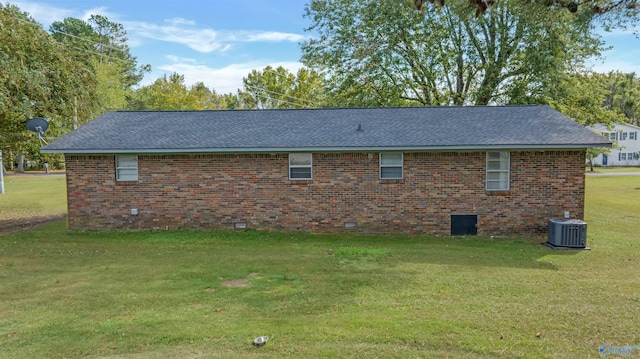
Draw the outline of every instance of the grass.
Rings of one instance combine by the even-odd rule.
[[[66,199],[66,184],[64,176],[27,176],[5,175],[4,180],[5,193],[0,195],[0,222],[4,220],[21,220],[39,217],[57,216],[66,214],[67,210]]]
[[[594,169],[593,173],[602,173],[621,172],[640,172],[640,167],[632,167],[626,166],[624,167],[594,167]],[[589,173],[591,172],[589,167],[587,165],[586,170],[586,172]]]
[[[587,179],[588,251],[555,251],[540,245],[542,238],[511,238],[403,236],[342,234],[338,235],[262,232],[69,232],[63,220],[27,231],[0,236],[0,358],[122,358],[245,358],[319,357],[476,358],[596,358],[600,345],[640,345],[640,259],[638,227],[640,208],[640,183],[633,177],[591,177]],[[269,335],[269,344],[256,350],[250,343],[258,335]]]

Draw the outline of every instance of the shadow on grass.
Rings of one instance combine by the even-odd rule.
[[[106,232],[94,231],[83,232],[75,231],[65,231],[65,237],[80,238],[87,240],[139,242],[151,245],[169,245],[173,248],[182,248],[186,250],[195,245],[224,245],[228,253],[239,251],[262,253],[263,258],[269,256],[276,258],[284,251],[291,256],[299,255],[303,259],[314,255],[339,257],[343,260],[356,259],[363,261],[384,261],[386,265],[394,265],[393,262],[425,263],[456,266],[466,266],[526,268],[557,270],[557,266],[544,260],[544,256],[571,256],[581,254],[581,250],[554,250],[541,244],[546,240],[541,237],[528,238],[522,237],[498,238],[477,236],[441,237],[422,235],[413,236],[348,233],[330,233],[277,232],[252,230],[238,231],[204,231],[184,230],[182,231],[141,231],[137,232],[123,231]]]
[[[32,325],[29,338],[36,338],[42,354],[54,345],[59,345],[55,356],[69,356],[105,342],[117,353],[127,354],[146,346],[177,346],[205,340],[228,342],[223,336],[232,334],[234,341],[242,342],[264,333],[305,339],[314,335],[335,345],[334,336],[352,333],[374,322],[371,335],[383,338],[388,334],[384,327],[392,316],[397,323],[404,320],[422,330],[420,321],[411,322],[414,314],[420,317],[427,309],[450,310],[435,318],[436,323],[449,315],[461,315],[453,307],[485,305],[475,299],[508,300],[519,294],[532,295],[538,287],[535,282],[547,277],[547,271],[558,268],[543,257],[572,254],[545,248],[539,238],[441,237],[355,234],[323,234],[245,231],[210,231],[79,232],[67,230],[65,221],[55,221],[45,226],[0,237],[0,264],[4,263],[3,271],[7,296],[24,308],[17,317]],[[14,341],[11,349],[18,353],[32,343]],[[445,329],[436,326],[430,330],[443,338]],[[322,324],[319,333],[308,328],[315,321]],[[360,338],[348,337],[347,343],[360,343]],[[60,321],[57,313],[63,313],[71,319]],[[51,332],[60,333],[58,338],[50,338]],[[51,316],[42,320],[42,311]],[[41,308],[40,312],[28,309]]]

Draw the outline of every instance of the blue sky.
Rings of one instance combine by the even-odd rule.
[[[235,92],[242,84],[242,79],[253,69],[261,70],[267,65],[284,67],[295,73],[301,66],[299,43],[312,35],[304,31],[310,22],[302,17],[306,0],[217,0],[201,1],[185,0],[181,1],[153,0],[88,0],[74,1],[68,0],[8,1],[27,12],[47,29],[52,22],[71,17],[87,20],[91,14],[98,14],[108,17],[111,21],[123,24],[127,33],[132,53],[141,64],[151,64],[153,71],[145,77],[142,84],[149,84],[162,75],[177,72],[184,75],[187,85],[200,81],[220,93]],[[605,60],[592,60],[594,70],[604,72],[615,70],[640,73],[640,40],[629,31],[618,31],[611,33],[602,32],[603,39],[612,49],[604,52]]]

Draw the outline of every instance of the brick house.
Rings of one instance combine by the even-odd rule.
[[[110,229],[251,228],[277,230],[386,232],[391,233],[476,234],[544,234],[549,218],[561,217],[567,210],[572,218],[582,218],[584,213],[585,165],[585,148],[611,146],[609,141],[547,106],[506,106],[502,107],[438,107],[222,111],[125,111],[109,112],[42,148],[43,153],[64,153],[66,159],[69,227],[79,229]]]

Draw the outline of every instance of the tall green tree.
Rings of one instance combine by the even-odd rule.
[[[262,71],[252,70],[243,80],[243,88],[239,91],[238,96],[242,107],[247,108],[262,109],[285,108],[299,108],[322,107],[324,90],[322,77],[317,72],[302,68],[295,75],[283,67],[274,68],[270,66],[266,66]]]
[[[54,22],[50,27],[50,31],[58,41],[67,45],[76,51],[82,56],[88,57],[85,66],[98,80],[95,90],[96,96],[96,101],[93,105],[94,111],[91,118],[107,110],[124,109],[127,105],[127,100],[132,96],[132,90],[142,79],[145,73],[150,72],[150,65],[138,65],[136,58],[131,54],[125,29],[122,24],[116,23],[101,15],[92,15],[87,22],[74,18],[67,18],[62,21]]]
[[[600,74],[598,77],[599,82],[606,84],[607,92],[604,103],[604,106],[608,109],[622,113],[625,117],[625,122],[636,125],[640,125],[640,82],[635,73],[611,72],[607,74]]]
[[[190,94],[184,82],[184,76],[173,72],[170,76],[164,75],[151,84],[140,89],[139,93],[144,104],[144,109],[153,110],[197,110],[197,98],[192,94]]]
[[[591,72],[569,74],[561,79],[556,85],[544,101],[559,111],[580,123],[587,126],[599,123],[608,124],[615,122],[625,121],[625,116],[622,112],[611,107],[606,107],[607,98],[609,94],[608,83],[606,80],[607,75]]]
[[[610,72],[606,74],[594,72],[570,73],[557,83],[544,101],[565,114],[575,119],[582,124],[589,125],[600,123],[607,125],[615,122],[637,124],[640,118],[640,82],[636,80],[635,73]]]
[[[21,154],[30,153],[32,158],[39,157],[38,149],[40,144],[34,134],[25,129],[24,124],[27,119],[34,117],[43,117],[51,119],[49,129],[45,135],[49,138],[58,136],[72,129],[72,120],[77,109],[75,105],[77,101],[91,103],[92,91],[85,91],[94,87],[96,80],[92,73],[77,70],[85,65],[69,48],[58,42],[25,13],[14,5],[0,5],[0,77],[0,148],[5,153]]]
[[[123,25],[110,21],[107,17],[99,15],[91,15],[87,22],[73,18],[67,18],[60,22],[55,22],[50,26],[50,31],[57,40],[71,43],[76,47],[93,54],[102,63],[117,63],[120,67],[123,74],[123,82],[125,86],[130,87],[138,84],[142,79],[145,73],[150,71],[150,65],[138,65],[136,57],[131,54],[126,31]]]
[[[306,66],[323,73],[329,78],[332,96],[345,106],[457,105],[473,104],[477,105],[538,102],[568,69],[581,68],[585,58],[599,53],[601,43],[590,23],[562,9],[525,4],[518,0],[498,0],[482,13],[475,13],[464,0],[448,1],[446,6],[433,11],[417,11],[405,1],[391,0],[311,0],[305,9],[305,15],[311,22],[310,30],[318,35],[302,44],[303,62]]]

